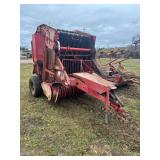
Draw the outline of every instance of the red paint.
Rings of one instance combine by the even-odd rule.
[[[63,51],[75,51],[88,52],[92,50],[90,49],[83,48],[79,48],[67,47],[60,47],[60,50]]]

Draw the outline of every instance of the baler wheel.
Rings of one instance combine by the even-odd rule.
[[[30,78],[29,83],[29,87],[31,95],[35,97],[38,97],[42,95],[42,91],[41,84],[39,77],[36,75],[34,75]]]

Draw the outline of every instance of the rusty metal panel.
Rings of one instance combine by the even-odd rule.
[[[115,83],[108,81],[102,78],[98,75],[95,73],[81,72],[83,73],[73,73],[74,76],[80,79],[86,79],[90,81],[98,84],[109,88],[112,89],[116,89]]]

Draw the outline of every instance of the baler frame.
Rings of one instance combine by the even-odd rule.
[[[33,72],[37,77],[39,91],[41,87],[44,94],[45,94],[49,101],[54,100],[56,102],[59,97],[64,97],[68,95],[72,95],[80,92],[84,92],[97,99],[105,103],[105,107],[104,108],[106,112],[106,116],[108,117],[108,113],[110,112],[110,106],[119,114],[124,113],[124,108],[123,110],[122,105],[116,97],[114,91],[117,88],[113,82],[108,81],[100,76],[100,72],[95,62],[95,50],[94,46],[95,42],[95,36],[88,34],[84,36],[86,34],[81,34],[77,32],[69,32],[61,30],[57,30],[46,25],[39,25],[36,32],[32,37],[32,50],[34,66]],[[67,33],[70,37],[70,34],[75,36],[79,38],[78,44],[85,39],[92,44],[93,47],[88,47],[86,48],[82,47],[66,46],[61,46],[61,42],[63,45],[63,38],[61,41],[60,34],[64,35]],[[36,87],[31,88],[34,85],[30,85],[32,96],[36,96],[33,91]],[[29,84],[34,84],[32,77]],[[108,118],[104,119],[108,122]]]

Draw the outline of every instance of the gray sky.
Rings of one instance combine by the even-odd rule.
[[[133,36],[134,36],[140,32],[140,5],[124,5],[120,4],[112,5],[69,5],[58,5],[54,4],[44,5],[32,5],[22,4],[20,10],[21,8],[20,15],[20,23],[21,29],[20,31],[21,45],[24,46],[30,47],[31,38],[32,34],[36,31],[36,27],[41,24],[47,24],[55,28],[57,28],[69,30],[73,30],[77,29],[79,30],[83,30],[92,34],[96,35],[97,38],[96,43],[96,47],[107,47],[124,46],[130,44]]]

